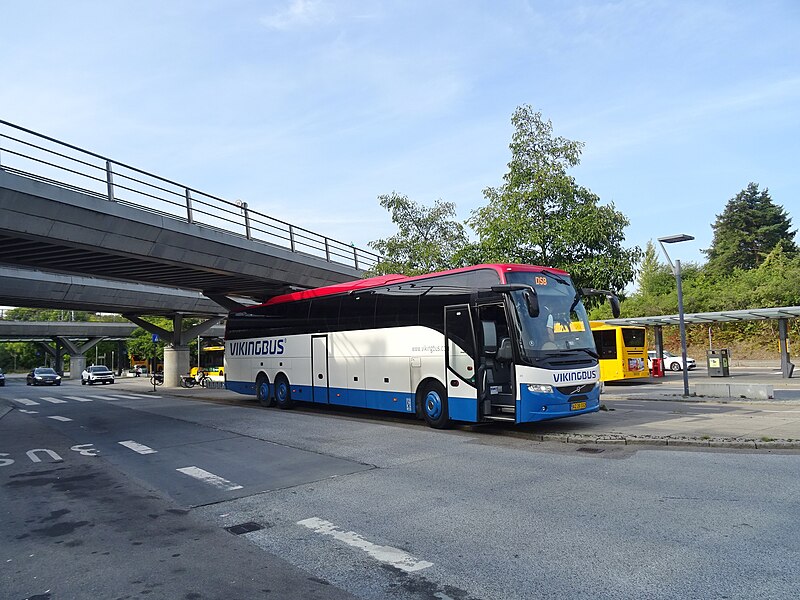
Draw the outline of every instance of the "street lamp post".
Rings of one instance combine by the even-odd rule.
[[[680,261],[676,259],[674,266],[664,246],[665,243],[674,243],[694,240],[694,237],[686,234],[674,235],[657,238],[673,272],[677,283],[677,290],[679,321],[681,344],[682,368],[683,377],[684,397],[689,397],[689,392],[687,360],[686,338],[681,278],[681,266]]]

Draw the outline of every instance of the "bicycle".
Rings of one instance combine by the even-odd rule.
[[[164,380],[164,378],[163,373],[153,373],[150,378],[150,384],[154,386],[161,385],[163,384]]]
[[[209,382],[213,380],[209,377],[205,371],[201,371],[198,375],[196,382],[204,388],[206,388]]]
[[[179,386],[186,388],[191,388],[196,385],[197,381],[193,376],[189,375],[183,375],[180,377]]]

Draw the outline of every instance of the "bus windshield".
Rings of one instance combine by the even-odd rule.
[[[594,354],[595,347],[586,311],[569,277],[565,275],[556,275],[545,273],[513,272],[507,274],[507,282],[530,285],[536,290],[539,307],[539,314],[536,318],[530,316],[523,291],[516,291],[511,294],[516,308],[520,349],[524,358],[533,359],[542,358],[553,351],[574,350],[587,350]]]

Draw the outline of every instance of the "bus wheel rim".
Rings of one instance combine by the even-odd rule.
[[[442,403],[440,395],[434,391],[429,391],[425,399],[425,412],[430,418],[435,419],[441,415],[442,409]]]
[[[287,395],[287,387],[285,383],[281,381],[278,385],[277,390],[277,396],[279,401],[283,401],[286,399]]]
[[[264,399],[268,398],[269,394],[269,386],[266,382],[262,382],[259,387],[259,399]]]

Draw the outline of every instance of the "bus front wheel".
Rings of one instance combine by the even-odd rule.
[[[422,410],[423,416],[428,425],[434,428],[441,429],[447,428],[450,424],[447,395],[445,390],[442,385],[437,382],[429,382],[422,388],[421,393]]]
[[[274,400],[270,392],[269,379],[264,375],[260,375],[256,381],[256,394],[258,402],[263,406],[268,407],[274,406]]]
[[[291,397],[291,391],[289,383],[285,376],[279,375],[275,381],[275,400],[279,408],[284,409],[289,409],[294,405]]]

